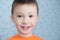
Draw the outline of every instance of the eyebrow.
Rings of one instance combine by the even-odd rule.
[[[16,12],[17,16],[19,14],[24,14],[21,12]],[[30,15],[35,12],[29,12],[29,16]]]
[[[24,13],[18,12],[15,14],[22,14]]]

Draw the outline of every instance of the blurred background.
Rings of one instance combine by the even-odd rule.
[[[39,7],[39,19],[35,29],[34,30],[34,34],[38,36],[43,38],[45,40],[60,40],[60,0],[37,0]],[[17,30],[15,26],[12,22],[10,17],[11,15],[11,7],[13,0],[0,0],[0,40],[7,40],[7,38],[11,37],[17,34]]]

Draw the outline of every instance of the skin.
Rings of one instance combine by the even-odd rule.
[[[14,13],[11,17],[12,20],[16,26],[17,30],[18,30],[19,34],[20,35],[24,37],[28,37],[32,35],[32,32],[35,27],[36,23],[38,19],[37,13],[37,9],[36,5],[32,4],[26,4],[20,5],[22,4],[17,4],[14,8],[13,14]]]

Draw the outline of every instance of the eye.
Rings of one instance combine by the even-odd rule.
[[[17,15],[17,17],[23,17],[21,15]]]
[[[29,15],[30,18],[34,16],[33,15]]]

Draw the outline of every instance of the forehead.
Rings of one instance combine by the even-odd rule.
[[[18,4],[16,5],[15,5],[14,9],[14,13],[18,13],[16,12],[21,13],[37,13],[37,9],[36,5],[32,4]]]

